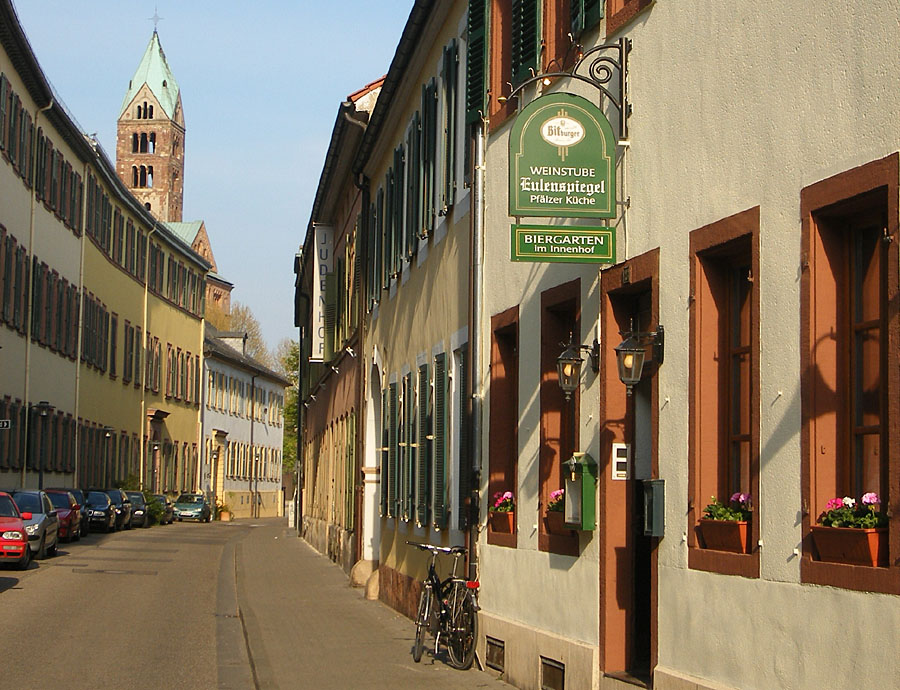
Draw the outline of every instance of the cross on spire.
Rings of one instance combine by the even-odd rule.
[[[158,24],[163,18],[158,15],[157,7],[155,7],[154,12],[154,16],[148,19],[154,22],[154,32],[157,33]]]

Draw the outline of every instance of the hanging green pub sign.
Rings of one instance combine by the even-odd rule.
[[[609,122],[600,109],[582,97],[566,93],[558,93],[537,98],[522,110],[513,125],[510,136],[509,177],[509,215],[514,216],[534,216],[612,218],[616,215],[615,190],[615,138]]]

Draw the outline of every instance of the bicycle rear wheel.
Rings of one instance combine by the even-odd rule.
[[[425,584],[420,595],[416,618],[416,631],[414,645],[412,652],[414,662],[419,663],[423,654],[425,631],[428,626],[428,622],[432,614],[432,603],[433,599],[430,584]]]
[[[477,606],[473,595],[464,582],[458,581],[454,585],[450,600],[450,612],[449,631],[447,643],[451,666],[461,670],[465,670],[471,667],[474,660],[477,637]]]

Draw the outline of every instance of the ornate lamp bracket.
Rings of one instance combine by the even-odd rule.
[[[519,97],[524,88],[536,82],[547,84],[552,80],[558,78],[570,78],[592,85],[600,91],[600,105],[602,109],[604,98],[618,110],[619,140],[628,140],[628,118],[631,114],[631,107],[627,94],[628,55],[632,48],[632,39],[623,37],[616,42],[593,47],[585,52],[581,52],[581,45],[577,46],[579,57],[571,68],[567,70],[541,73],[524,81],[515,88],[505,100]],[[614,93],[610,87],[617,82],[613,81],[617,78],[618,94]]]

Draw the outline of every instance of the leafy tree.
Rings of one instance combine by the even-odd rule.
[[[291,382],[291,386],[286,390],[284,408],[283,459],[283,471],[289,473],[294,472],[297,456],[297,433],[299,418],[298,391],[299,341],[285,339],[279,343],[276,349],[278,356],[278,366],[281,373]]]
[[[267,367],[274,368],[276,362],[267,347],[262,334],[261,326],[249,306],[236,301],[232,303],[230,313],[225,314],[220,307],[207,305],[206,320],[219,331],[246,332],[248,335],[246,347],[246,354]]]

